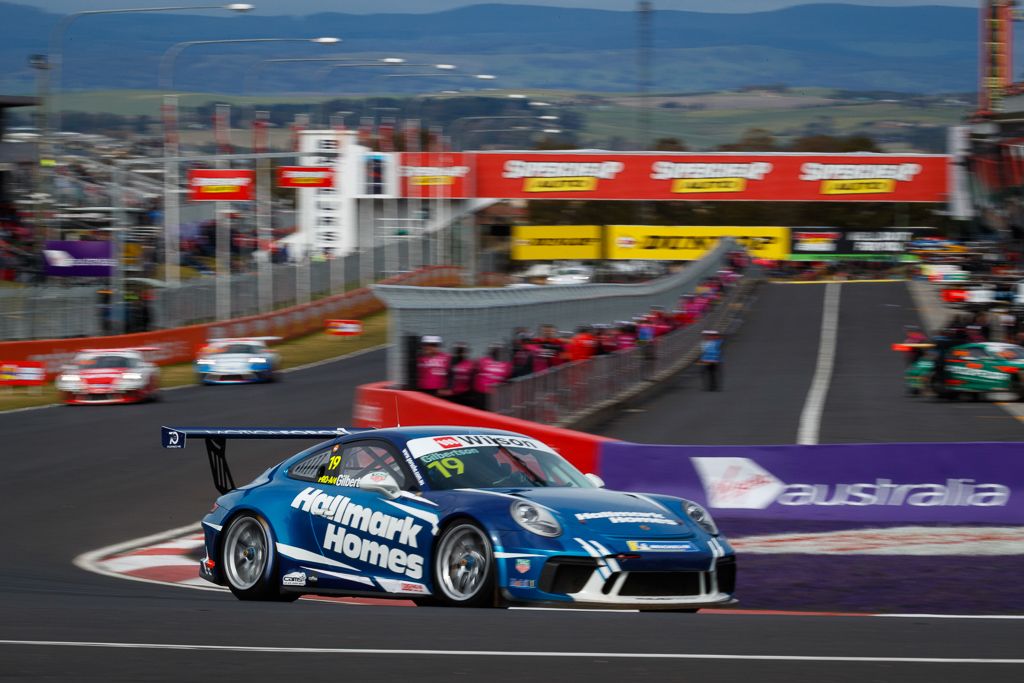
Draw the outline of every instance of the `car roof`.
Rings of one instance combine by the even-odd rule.
[[[419,438],[453,435],[495,435],[514,436],[532,439],[536,441],[541,440],[526,435],[510,431],[484,427],[446,426],[409,426],[405,427],[397,427],[383,428],[358,433],[353,435],[357,438],[387,438],[399,441],[406,441]]]

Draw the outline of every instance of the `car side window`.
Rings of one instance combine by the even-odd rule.
[[[989,357],[989,355],[985,349],[981,347],[973,347],[968,350],[970,358],[979,359],[984,359]]]
[[[356,480],[369,473],[382,470],[391,474],[401,489],[407,489],[407,483],[408,479],[393,450],[380,442],[358,442],[343,445],[337,455],[341,456],[339,460],[330,461],[327,476],[338,478],[349,481]]]
[[[318,451],[302,459],[290,467],[288,471],[288,476],[293,479],[304,481],[323,483],[328,483],[324,478],[327,474],[328,467],[332,456],[332,448],[327,448]]]

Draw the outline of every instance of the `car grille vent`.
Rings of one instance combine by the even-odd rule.
[[[597,565],[595,560],[589,558],[555,557],[545,563],[540,580],[540,590],[549,593],[568,594],[580,592],[592,575]]]
[[[695,596],[701,594],[701,572],[629,572],[626,577],[619,592],[619,596],[645,596],[649,597],[664,596]]]

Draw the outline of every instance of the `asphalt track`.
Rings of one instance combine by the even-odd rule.
[[[801,416],[816,366],[826,284],[768,284],[761,288],[758,299],[735,338],[725,348],[722,392],[703,392],[697,368],[679,374],[658,397],[604,426],[598,433],[625,440],[647,443],[760,445],[795,443]],[[1024,441],[1024,422],[991,402],[962,400],[949,402],[906,396],[902,380],[904,358],[889,347],[903,338],[905,324],[920,324],[920,319],[905,282],[873,283],[841,284],[838,331],[834,368],[821,421],[819,443]]]
[[[314,675],[361,681],[403,676],[427,680],[639,680],[641,676],[712,681],[941,681],[981,675],[989,681],[1020,681],[1024,675],[1024,620],[710,614],[657,614],[514,610],[448,610],[316,603],[274,604],[239,603],[227,594],[130,582],[83,572],[71,564],[81,552],[195,522],[209,507],[214,495],[203,450],[163,451],[157,443],[160,424],[280,425],[345,425],[351,416],[353,387],[384,376],[384,352],[378,351],[288,375],[283,383],[265,386],[194,387],[166,393],[163,402],[151,405],[45,409],[0,415],[3,468],[0,493],[5,518],[0,538],[0,680],[275,680]],[[232,460],[239,481],[251,477],[286,454],[288,444],[252,443]],[[797,333],[814,335],[814,325],[793,314],[793,345],[803,344]],[[790,293],[812,308],[822,295],[812,286]],[[724,433],[723,439],[754,438],[753,425]],[[752,399],[735,407],[740,416],[756,416]],[[758,323],[752,318],[743,338],[754,339]],[[762,300],[778,308],[773,287]],[[741,354],[733,347],[729,361],[737,365]],[[786,416],[768,401],[775,420]],[[731,373],[723,397],[735,390]],[[792,372],[804,372],[800,363],[791,361]]]

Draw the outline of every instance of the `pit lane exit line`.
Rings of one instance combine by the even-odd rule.
[[[833,372],[837,341],[839,304],[841,288],[839,283],[827,283],[824,299],[821,331],[816,368],[801,414],[796,443],[803,445],[814,445],[819,443],[821,420]]]
[[[0,640],[1,646],[26,646],[156,650],[200,651],[253,653],[364,655],[447,657],[554,658],[591,659],[715,660],[873,663],[931,664],[975,664],[1024,665],[1024,659],[1010,658],[955,658],[921,657],[778,655],[680,653],[534,651],[392,649],[378,648],[331,648],[149,643],[29,640]]]

